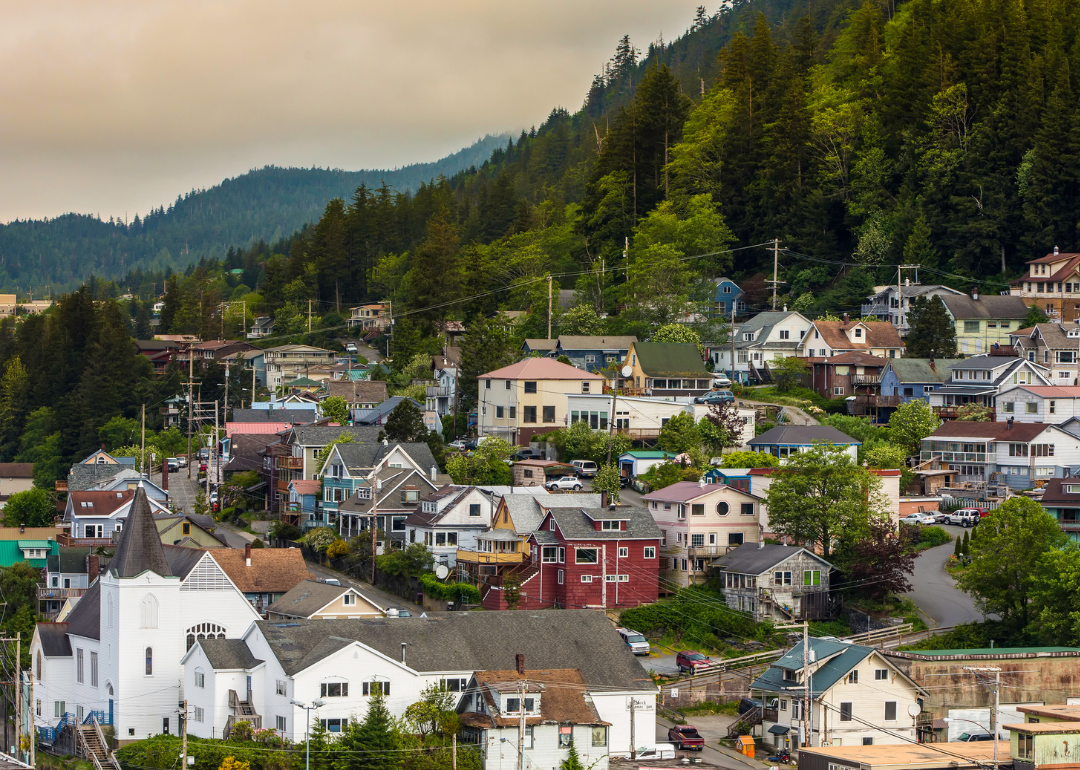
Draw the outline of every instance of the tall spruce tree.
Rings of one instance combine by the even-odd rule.
[[[906,340],[905,356],[920,358],[954,358],[957,354],[957,348],[955,328],[940,298],[936,296],[931,298],[920,296],[913,301],[907,316],[909,330]]]

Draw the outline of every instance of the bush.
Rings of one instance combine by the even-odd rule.
[[[270,533],[272,537],[285,540],[294,541],[299,539],[303,534],[299,528],[289,523],[282,520],[275,523]]]
[[[948,532],[941,527],[937,526],[920,526],[918,545],[923,546],[928,548],[946,544],[952,539]]]
[[[345,540],[339,539],[326,548],[326,556],[331,559],[338,558],[345,555],[349,552],[349,545]]]
[[[442,583],[431,572],[420,576],[420,583],[424,594],[434,599],[454,602],[458,604],[479,604],[481,599],[479,589],[468,583]]]
[[[765,624],[757,624],[750,618],[727,608],[722,597],[706,589],[695,587],[680,590],[674,597],[624,611],[620,617],[620,624],[644,634],[664,635],[669,633],[689,644],[715,649],[723,648],[723,637],[753,637],[767,633],[772,628]]]

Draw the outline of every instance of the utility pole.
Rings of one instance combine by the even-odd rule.
[[[552,277],[549,273],[548,278],[548,308],[547,339],[551,340],[552,328]]]
[[[191,452],[193,405],[192,395],[193,379],[193,361],[189,344],[188,356],[189,360],[188,403],[188,440],[187,444],[188,466],[188,479],[191,480],[192,469],[191,468],[192,463]]]
[[[227,413],[228,405],[229,379],[229,366],[226,362],[225,371],[225,383],[224,406],[224,412]]]
[[[183,709],[183,719],[181,727],[182,746],[181,749],[181,770],[187,770],[187,732],[188,710],[188,700],[182,701]]]
[[[808,623],[805,619],[803,622],[803,643],[804,647],[803,656],[804,660],[803,675],[803,687],[804,691],[803,704],[804,741],[801,745],[812,746],[812,738],[810,734],[810,718],[811,706],[809,682],[810,681],[809,670],[809,648]]]
[[[457,735],[455,732],[452,736],[452,770],[457,770]]]
[[[733,385],[736,380],[736,328],[735,321],[737,300],[733,300],[732,304],[730,337],[731,347],[731,381]]]
[[[631,744],[630,749],[630,757],[631,761],[636,761],[636,741],[635,734],[636,696],[630,695],[630,714],[631,718],[630,723],[630,740]]]
[[[254,408],[253,406],[256,394],[256,368],[253,359],[252,362],[252,380],[250,408]]]
[[[371,520],[371,556],[370,583],[374,588],[375,582],[377,547],[377,500],[379,481],[377,477],[378,466],[372,472],[372,497]]]
[[[524,751],[524,743],[526,719],[525,714],[525,702],[526,680],[520,681],[519,696],[520,699],[519,703],[520,713],[518,741],[519,770],[525,770]]]
[[[308,304],[308,326],[307,330],[310,335],[311,329],[311,322],[312,314],[311,303],[312,301],[309,297]]]
[[[772,310],[775,311],[777,306],[778,271],[778,238],[775,238],[773,246],[774,266],[772,284],[773,289],[772,300]]]
[[[998,762],[998,732],[997,727],[999,712],[999,705],[1000,678],[1001,668],[992,666],[983,667],[963,666],[964,670],[973,672],[980,682],[988,687],[992,687],[994,698],[993,706],[990,715],[990,728],[993,744],[993,762],[995,770],[999,767]],[[994,673],[994,679],[991,686],[980,674],[983,673]]]
[[[16,757],[21,753],[21,740],[23,728],[22,697],[21,674],[21,637],[16,636],[16,653],[14,663],[14,674],[16,717]]]

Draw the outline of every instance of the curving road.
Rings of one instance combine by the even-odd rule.
[[[905,595],[916,603],[925,615],[934,621],[937,626],[953,626],[961,623],[978,622],[984,619],[982,613],[977,610],[971,596],[955,587],[954,579],[945,571],[944,566],[954,550],[954,542],[925,550],[917,557],[912,581],[913,590]],[[951,535],[963,537],[964,528],[956,526],[943,526]]]

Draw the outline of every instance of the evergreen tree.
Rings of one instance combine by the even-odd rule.
[[[966,555],[970,554],[970,540],[968,530],[965,530],[963,538],[963,542],[961,550]]]
[[[391,412],[388,416],[384,428],[383,434],[385,438],[391,441],[407,443],[422,443],[427,440],[429,432],[423,421],[423,413],[413,400],[405,397]]]
[[[344,750],[354,750],[358,752],[354,757],[351,766],[357,770],[395,770],[401,767],[402,758],[398,750],[401,743],[394,720],[386,706],[381,682],[370,682],[371,692],[367,712],[355,731],[350,730],[348,741],[342,741]]]
[[[954,358],[957,354],[956,335],[954,327],[940,298],[936,296],[928,299],[923,295],[913,301],[907,316],[909,330],[906,340],[906,349],[905,353],[906,357],[925,358],[934,357],[940,359]]]
[[[924,216],[920,213],[911,232],[904,246],[903,257],[905,263],[911,265],[920,265],[925,268],[936,268],[938,264],[938,255],[931,239],[931,232]]]
[[[959,560],[963,552],[963,546],[961,537],[957,536],[954,543],[954,557]]]

